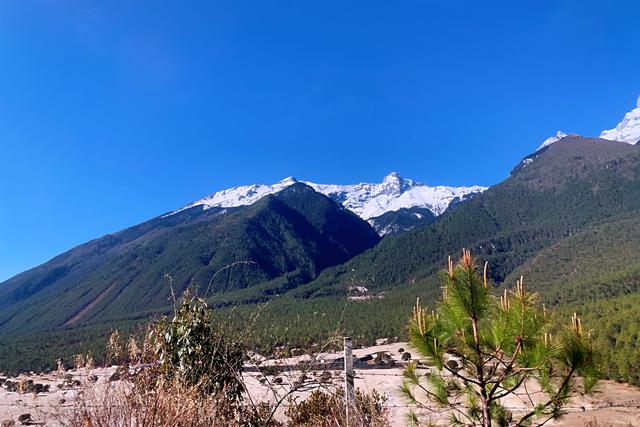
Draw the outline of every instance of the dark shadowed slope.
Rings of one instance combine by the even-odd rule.
[[[380,235],[389,235],[401,233],[412,229],[418,226],[431,223],[435,221],[437,217],[427,208],[415,207],[409,208],[402,208],[396,211],[389,211],[380,216],[369,219],[369,223],[373,226]]]

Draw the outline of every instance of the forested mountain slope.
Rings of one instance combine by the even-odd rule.
[[[56,327],[71,327],[94,321],[106,322],[147,317],[170,307],[172,290],[178,295],[189,286],[212,295],[250,287],[279,277],[285,290],[311,280],[324,268],[341,263],[376,244],[380,238],[368,223],[327,197],[316,192],[305,184],[297,183],[276,194],[267,196],[250,206],[230,210],[193,208],[171,216],[161,217],[115,234],[106,236],[75,248],[34,269],[21,274],[0,285],[0,328],[2,334]]]
[[[255,302],[269,302],[256,327],[265,329],[265,336],[279,336],[274,328],[287,331],[279,338],[292,345],[306,345],[339,330],[365,343],[382,336],[402,336],[410,308],[417,295],[427,302],[441,293],[438,275],[448,256],[469,247],[478,259],[489,261],[489,274],[496,287],[512,286],[522,273],[529,288],[539,291],[543,301],[554,305],[564,314],[575,311],[600,313],[603,317],[620,307],[624,312],[615,311],[615,323],[596,321],[594,335],[601,344],[612,334],[603,328],[615,329],[615,345],[606,352],[611,376],[640,382],[640,369],[628,364],[619,356],[636,350],[625,331],[639,318],[626,302],[640,296],[640,164],[640,146],[573,135],[558,140],[521,160],[508,178],[484,192],[453,206],[437,218],[418,218],[411,209],[386,216],[384,225],[414,226],[409,232],[387,235],[381,241],[370,225],[332,200],[299,183],[249,206],[229,209],[194,207],[85,244],[0,285],[0,324],[7,333],[0,341],[0,357],[34,345],[41,335],[32,335],[27,344],[17,346],[5,338],[13,332],[45,331],[63,346],[69,341],[60,331],[70,329],[77,342],[91,335],[94,327],[116,326],[166,310],[172,296],[166,274],[171,276],[176,295],[190,285],[217,295],[209,301],[221,311],[233,305],[235,314],[247,316],[256,310]],[[354,299],[353,288],[368,290]]]
[[[447,256],[469,247],[479,258],[488,260],[493,281],[500,284],[519,267],[535,257],[539,252],[581,231],[615,221],[636,217],[640,214],[640,147],[623,143],[589,138],[567,137],[525,158],[506,180],[444,214],[435,222],[383,240],[380,244],[343,265],[324,271],[314,283],[320,288],[352,280],[355,270],[373,288],[392,288],[425,279],[437,272],[444,264]]]
[[[567,318],[574,312],[582,313],[602,353],[607,376],[640,384],[640,368],[633,354],[638,354],[638,324],[640,316],[635,304],[640,296],[640,146],[570,135],[526,157],[506,180],[444,214],[434,222],[400,235],[387,237],[378,245],[343,265],[327,269],[313,282],[293,291],[301,298],[316,297],[314,305],[319,306],[325,301],[324,310],[331,310],[331,288],[336,295],[345,292],[351,282],[366,286],[375,293],[384,290],[386,304],[378,300],[350,304],[345,323],[364,325],[346,332],[356,336],[359,330],[371,331],[362,338],[401,331],[406,321],[407,309],[417,295],[428,302],[440,294],[440,284],[437,274],[443,267],[449,254],[457,254],[464,248],[470,248],[478,258],[489,262],[489,272],[496,288],[509,287],[523,274],[526,286],[539,292],[542,301],[554,306],[558,314]],[[367,304],[370,310],[384,312],[384,322],[366,319]]]

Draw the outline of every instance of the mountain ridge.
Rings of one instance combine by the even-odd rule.
[[[272,185],[257,184],[234,187],[216,192],[165,215],[169,216],[190,208],[200,206],[205,210],[214,207],[235,207],[251,204],[268,194],[272,194],[298,182],[308,185],[318,192],[327,196],[342,204],[362,218],[366,220],[381,216],[387,212],[416,207],[429,209],[436,216],[444,212],[453,200],[463,198],[470,194],[482,192],[488,188],[483,186],[456,187],[452,186],[431,186],[408,179],[402,178],[397,172],[392,172],[385,176],[381,183],[362,183],[346,185],[330,184],[319,184],[309,181],[299,181],[293,177],[288,177]]]

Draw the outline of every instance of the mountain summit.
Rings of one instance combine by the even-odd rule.
[[[640,140],[640,95],[636,102],[636,107],[630,111],[626,113],[622,121],[614,128],[609,130],[605,130],[600,134],[600,138],[634,144],[638,143]]]
[[[615,128],[602,131],[599,138],[611,141],[617,141],[632,144],[637,144],[640,140],[640,95],[636,101],[636,107],[627,113],[625,115],[623,119]],[[574,133],[568,134],[559,130],[556,134],[548,138],[537,148],[536,152],[537,152],[569,136],[575,137],[580,136]]]
[[[556,134],[548,138],[540,145],[536,151],[538,151],[568,136],[568,134],[560,130],[558,130]]]
[[[391,172],[383,178],[382,184],[388,189],[391,194],[399,194],[412,188],[416,184],[411,180],[402,178],[397,172]]]
[[[397,211],[404,208],[426,208],[436,216],[445,211],[453,201],[460,200],[471,194],[483,192],[487,188],[480,186],[461,187],[439,186],[431,186],[408,179],[403,178],[396,172],[392,172],[383,178],[382,183],[361,183],[348,185],[326,184],[319,184],[308,181],[298,181],[291,176],[271,185],[259,184],[241,186],[219,191],[192,203],[168,215],[171,215],[196,206],[202,206],[205,210],[210,208],[217,207],[223,208],[250,205],[266,195],[275,193],[298,182],[302,182],[317,191],[333,199],[362,218],[368,220],[382,215],[391,211]]]

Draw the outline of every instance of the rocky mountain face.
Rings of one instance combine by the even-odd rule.
[[[387,212],[377,217],[369,219],[369,222],[381,236],[401,233],[412,229],[418,226],[435,221],[437,217],[429,209],[420,207],[413,207],[409,208],[402,208],[398,210]]]

